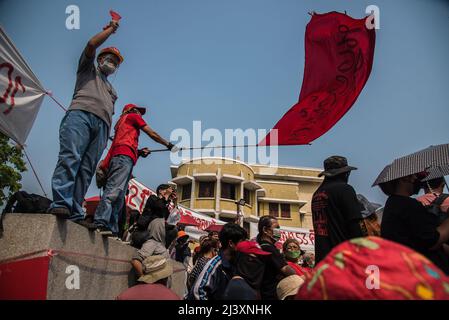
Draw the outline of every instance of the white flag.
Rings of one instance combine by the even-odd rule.
[[[26,139],[32,127],[46,92],[39,81],[18,51],[12,42],[7,36],[1,26],[0,28],[0,131],[18,143],[24,145]]]

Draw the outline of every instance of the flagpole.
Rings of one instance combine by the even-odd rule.
[[[49,96],[60,108],[66,112],[67,112],[67,109],[57,100],[53,97],[53,93],[50,91],[46,91],[45,94]]]
[[[185,150],[208,149],[222,148],[220,149],[229,148],[239,148],[254,147],[258,148],[263,147],[271,147],[269,146],[261,146],[257,144],[246,144],[245,145],[241,145],[233,146],[235,145],[215,146],[211,146],[191,147],[181,147],[180,146],[179,151]],[[155,150],[151,150],[151,153],[155,152],[159,152],[170,151],[170,149],[157,149]],[[310,143],[306,144],[302,144],[305,145],[311,146],[313,144]],[[276,145],[279,146],[293,146],[291,145]]]
[[[24,146],[19,145],[23,150],[26,157],[34,175],[39,184],[42,191],[45,196],[45,197],[49,198],[48,197],[39,178],[35,169],[26,151]]]

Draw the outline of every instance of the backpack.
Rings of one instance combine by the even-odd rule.
[[[442,211],[441,208],[442,203],[449,197],[449,194],[445,194],[443,193],[438,196],[435,199],[430,205],[425,206],[428,212],[432,214],[437,216],[440,224],[449,217],[448,213]]]
[[[365,236],[375,236],[380,237],[381,235],[381,229],[380,225],[378,221],[378,217],[376,213],[372,213],[372,214],[366,217],[362,218],[361,222],[362,226],[362,232],[363,232]]]
[[[52,202],[51,200],[45,197],[35,194],[30,194],[25,191],[18,191],[11,196],[3,212],[4,213],[46,213],[50,206]]]
[[[370,202],[367,198],[360,194],[357,194],[357,200],[359,201],[361,212],[362,218],[359,224],[360,224],[361,229],[364,236],[376,236],[380,237],[381,232],[380,231],[381,229],[378,216],[375,211],[381,206]]]
[[[150,238],[150,233],[149,235],[148,227],[151,221],[152,221],[152,217],[151,217],[147,215],[140,215],[137,220],[135,224],[134,228],[131,234],[131,246],[136,247],[134,248],[140,249],[145,242]]]
[[[3,220],[6,213],[46,213],[50,206],[52,202],[51,200],[45,197],[35,194],[29,194],[24,191],[18,191],[11,196],[8,201],[0,217],[0,239],[3,235],[4,229],[3,224]]]

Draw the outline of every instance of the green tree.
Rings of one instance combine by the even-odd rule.
[[[27,170],[23,156],[23,151],[19,148],[11,143],[6,135],[0,133],[0,206],[2,206],[12,194],[20,190],[22,186],[20,182],[22,178],[21,173]]]

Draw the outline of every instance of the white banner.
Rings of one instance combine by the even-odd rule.
[[[12,42],[7,36],[0,26],[0,131],[18,143],[24,145],[27,137],[32,127],[44,97],[45,90]]]
[[[225,224],[225,222],[212,218],[208,216],[189,209],[179,204],[177,209],[171,208],[172,213],[168,220],[174,221],[173,225],[178,222],[196,227],[199,230],[205,230],[211,227]],[[150,195],[156,194],[154,191],[139,182],[135,179],[131,179],[128,186],[129,193],[126,199],[126,203],[128,208],[138,210],[141,214]]]
[[[221,226],[227,223],[226,222],[212,218],[208,216],[191,210],[178,204],[178,211],[180,214],[181,221],[180,222],[185,224],[189,224],[189,222],[195,223],[198,230],[203,230],[203,231],[215,226]]]
[[[281,238],[278,242],[282,244],[287,240],[285,239],[291,238],[295,239],[299,242],[301,250],[310,251],[314,251],[315,243],[315,237],[314,230],[312,230],[301,228],[285,227],[281,227]]]
[[[150,195],[156,194],[155,192],[139,182],[135,179],[130,179],[128,186],[129,193],[126,199],[126,205],[131,209],[138,210],[142,214],[146,202]]]

